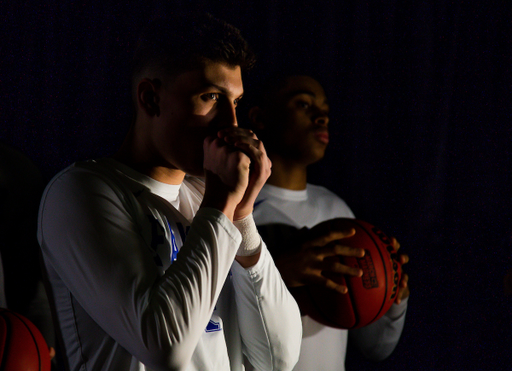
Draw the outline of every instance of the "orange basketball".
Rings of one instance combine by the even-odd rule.
[[[340,218],[327,221],[329,229],[337,229],[336,224],[346,228],[354,228],[356,232],[354,236],[341,240],[342,245],[363,248],[365,252],[365,256],[361,258],[356,258],[340,256],[341,262],[346,265],[362,269],[363,273],[362,277],[354,277],[343,275],[336,276],[323,274],[337,283],[346,285],[348,289],[348,294],[341,294],[325,288],[316,286],[308,286],[307,293],[310,299],[306,312],[314,319],[328,326],[347,329],[363,327],[381,318],[390,308],[395,301],[401,274],[401,266],[398,260],[397,253],[390,238],[379,229],[369,223],[357,219]]]
[[[23,316],[7,309],[0,309],[0,370],[5,371],[51,371],[51,363],[49,349],[42,335],[32,322]]]

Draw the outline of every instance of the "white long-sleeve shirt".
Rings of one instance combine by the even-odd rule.
[[[374,360],[382,360],[391,354],[399,341],[404,325],[407,306],[407,298],[398,305],[393,304],[389,311],[377,321],[365,327],[349,331],[325,326],[307,316],[302,316],[303,330],[303,335],[300,358],[293,371],[345,371],[345,363],[347,344],[349,337],[367,358]],[[255,202],[254,219],[259,227],[267,225],[283,224],[299,229],[304,227],[311,228],[324,221],[340,217],[354,218],[354,214],[343,200],[333,193],[323,187],[307,184],[307,189],[298,191],[286,189],[266,184],[263,188]],[[266,241],[269,245],[273,241]]]
[[[204,190],[204,183],[196,178],[187,178],[180,186],[165,184],[140,174],[112,159],[76,163],[59,174],[48,185],[41,202],[38,236],[52,289],[67,360],[70,370],[242,370],[242,352],[260,370],[290,370],[298,359],[301,331],[299,309],[285,286],[264,244],[258,264],[248,269],[241,267],[234,259],[241,240],[240,233],[224,214],[215,209],[203,208],[198,210]]]

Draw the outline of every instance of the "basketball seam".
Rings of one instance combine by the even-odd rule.
[[[37,350],[38,360],[38,367],[40,371],[41,371],[42,366],[41,357],[41,349],[40,349],[33,332],[32,331],[28,325],[21,316],[14,312],[11,312],[11,315],[12,314],[20,320],[27,329],[32,338],[34,343]]]
[[[384,299],[379,310],[372,320],[368,323],[371,323],[377,319],[384,306],[386,302],[386,299],[388,295],[388,286],[387,271],[386,264],[383,264],[384,271],[386,279],[385,282],[385,294]],[[366,228],[356,221],[354,220],[353,222],[363,229],[372,240],[377,247],[378,245],[372,235]],[[379,248],[375,249],[377,250],[380,256],[382,261],[385,262],[384,258]]]

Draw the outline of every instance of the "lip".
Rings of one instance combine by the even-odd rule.
[[[319,130],[315,131],[315,138],[319,141],[325,144],[328,144],[329,142],[329,135],[328,131],[324,130]]]

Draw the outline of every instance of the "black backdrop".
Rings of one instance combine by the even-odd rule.
[[[250,4],[242,2],[179,1],[145,0],[129,6],[118,1],[0,1],[0,140],[26,153],[48,178],[73,161],[108,155],[117,148],[129,124],[128,63],[134,40],[142,25],[153,16],[196,8],[209,11],[239,27],[258,53],[261,66],[301,61],[302,66],[319,74],[330,98],[332,143],[323,162],[313,167],[311,181],[327,186],[345,199],[359,218],[368,220],[397,237],[412,260],[407,267],[412,292],[406,326],[400,343],[391,358],[377,364],[362,360],[355,351],[350,353],[348,368],[354,370],[385,370],[512,369],[511,300],[503,296],[502,279],[510,264],[512,189],[510,173],[511,157],[512,78],[511,5],[506,1],[487,1],[477,5],[461,1],[318,1],[264,0]],[[254,76],[247,76],[245,88],[249,93]]]

